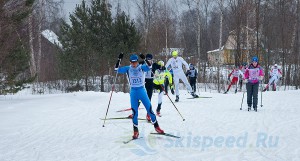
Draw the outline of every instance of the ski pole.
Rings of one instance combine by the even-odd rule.
[[[112,89],[108,105],[105,116],[103,124],[103,128],[104,127],[106,119],[110,105],[113,92],[114,92],[115,88],[116,79],[118,74],[118,70],[117,69],[115,77],[113,81]],[[118,68],[121,63],[121,61],[123,57],[123,53],[120,53],[118,58],[119,58],[116,64],[116,68]]]
[[[200,94],[199,86],[200,86],[198,83],[198,77],[196,77],[196,84],[199,96]],[[205,84],[205,83],[204,82],[204,84]]]
[[[240,110],[242,110],[242,106],[244,97],[244,95],[246,91],[244,91],[243,94],[241,105]]]
[[[263,91],[262,87],[263,89],[262,85],[262,81],[259,83],[261,83],[260,87],[261,85],[261,105],[259,106],[263,107],[262,102],[262,92],[263,94],[262,90]]]
[[[185,120],[181,114],[178,109],[175,105],[173,101],[171,99],[168,94],[166,94],[169,99],[179,114],[183,120],[184,122]],[[166,92],[163,86],[161,85],[160,85],[164,92],[166,93]]]

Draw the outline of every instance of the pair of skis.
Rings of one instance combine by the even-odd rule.
[[[133,118],[126,116],[128,117],[120,117],[106,118],[107,119],[99,118],[102,120],[118,120],[127,119],[131,119]],[[147,119],[139,118],[137,119],[140,120],[145,120]]]
[[[193,98],[195,97],[189,98],[186,99],[191,99],[204,98],[211,98],[213,97],[200,96],[197,97]]]
[[[180,138],[180,136],[173,135],[168,133],[151,133],[149,134],[156,135],[161,135],[174,138]],[[126,144],[134,140],[140,139],[144,137],[139,137],[137,138],[131,138],[130,140],[124,141],[122,142],[125,144]]]

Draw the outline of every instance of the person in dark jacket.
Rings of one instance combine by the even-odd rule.
[[[186,74],[186,75],[189,79],[189,82],[191,86],[194,93],[196,92],[196,82],[198,74],[198,73],[193,64],[191,64],[189,65],[189,69]]]

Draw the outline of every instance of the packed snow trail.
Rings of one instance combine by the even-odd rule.
[[[70,161],[93,160],[202,160],[213,160],[217,161],[230,160],[272,161],[276,160],[289,161],[300,160],[300,110],[299,105],[300,90],[296,91],[263,92],[263,107],[258,107],[258,112],[248,111],[245,97],[242,110],[239,109],[241,105],[242,92],[225,94],[201,92],[201,96],[213,97],[208,99],[187,99],[190,95],[181,90],[180,101],[175,105],[186,120],[183,121],[176,110],[165,95],[161,111],[162,117],[157,118],[162,129],[166,132],[181,137],[175,138],[149,134],[155,131],[153,126],[146,121],[139,120],[140,139],[124,144],[123,142],[130,139],[133,133],[131,120],[107,120],[105,127],[102,127],[103,120],[98,119],[104,118],[110,93],[88,92],[81,92],[65,94],[38,95],[18,94],[14,95],[0,96],[0,161],[59,161],[66,160]],[[107,117],[126,117],[132,113],[129,111],[120,113],[115,111],[130,107],[129,94],[120,92],[113,94],[111,105]],[[155,111],[157,104],[157,92],[152,98],[152,106]],[[142,108],[139,112],[139,118],[145,118],[146,110]],[[174,95],[169,96],[175,101]]]

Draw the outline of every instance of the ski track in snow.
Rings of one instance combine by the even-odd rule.
[[[104,122],[98,118],[105,118],[110,93],[88,92],[80,92],[65,94],[37,95],[28,95],[0,96],[0,161],[7,161],[78,161],[84,160],[88,161],[107,160],[117,161],[136,160],[178,160],[241,161],[293,161],[300,160],[300,149],[298,145],[300,141],[300,116],[299,101],[300,91],[263,92],[263,107],[260,107],[261,92],[259,93],[258,106],[258,112],[247,111],[247,99],[245,94],[243,105],[243,110],[240,110],[243,92],[239,92],[235,95],[232,91],[227,94],[201,92],[199,96],[212,96],[212,98],[186,99],[192,96],[181,90],[180,101],[175,104],[179,111],[186,120],[184,122],[166,95],[164,97],[161,111],[162,117],[157,117],[160,127],[168,133],[181,136],[179,140],[165,136],[149,135],[155,131],[153,125],[143,120],[139,120],[139,128],[141,139],[135,140],[123,145],[123,141],[129,140],[132,135],[132,120],[106,120],[105,127],[101,127]],[[118,113],[114,111],[130,108],[129,94],[119,92],[113,94],[107,117],[124,117],[130,115],[131,111]],[[225,140],[220,148],[213,143],[205,148],[203,138],[211,138],[215,141],[217,137],[237,139],[246,136],[246,143],[244,147],[238,147],[235,141],[232,147],[226,146]],[[273,139],[271,143],[266,142],[268,147],[257,147],[257,141],[259,133]],[[153,112],[157,109],[157,93],[153,94],[152,101]],[[139,112],[139,118],[145,118],[146,110],[142,108]],[[275,142],[277,136],[278,144],[274,147],[268,146]],[[175,101],[175,96],[170,94],[171,100]]]

